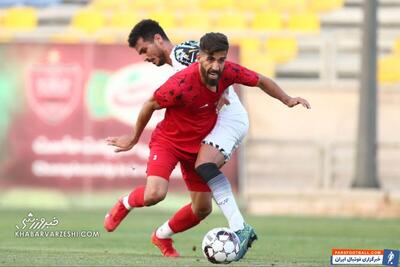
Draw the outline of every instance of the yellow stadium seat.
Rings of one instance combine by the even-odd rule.
[[[264,0],[236,0],[234,6],[238,11],[247,11],[258,12],[266,10],[268,10],[270,6],[270,1]]]
[[[399,56],[400,56],[400,38],[398,38],[395,42],[393,51],[394,53],[395,54]]]
[[[240,40],[240,49],[241,53],[242,51],[246,53],[259,53],[261,49],[261,43],[259,39],[257,38],[248,38]]]
[[[265,46],[267,55],[271,57],[275,63],[285,63],[289,61],[294,59],[297,55],[298,51],[298,44],[296,39],[291,37],[271,37],[266,40]]]
[[[17,7],[13,8],[10,8],[6,10],[3,18],[3,26],[6,28],[21,30],[29,30],[33,29],[37,27],[38,21],[36,10],[36,9],[28,7]]]
[[[119,10],[117,11],[112,13],[112,15],[109,21],[109,26],[113,28],[132,28],[140,20],[136,13],[131,10]]]
[[[267,54],[262,48],[260,39],[256,38],[248,38],[240,40],[240,64],[250,69],[273,78],[275,72],[275,63],[272,57]]]
[[[396,55],[389,55],[379,59],[378,64],[378,80],[380,84],[384,84],[399,83],[400,81],[400,56]]]
[[[159,22],[160,26],[164,28],[165,29],[170,29],[176,27],[176,19],[173,13],[166,11],[157,11],[149,14],[149,18],[150,18],[158,22]]]
[[[259,30],[280,30],[284,27],[283,22],[283,18],[281,13],[276,11],[267,11],[263,12],[257,12],[254,17],[251,24],[252,29]]]
[[[242,39],[240,42],[240,64],[250,69],[258,72],[269,77],[274,77],[275,73],[275,63],[272,57],[270,56],[264,51],[262,49],[260,40],[255,38],[250,38],[246,39]]]
[[[164,3],[166,8],[172,11],[178,10],[182,10],[184,12],[188,10],[197,10],[198,8],[198,0],[190,0],[192,1],[184,0],[169,0]]]
[[[306,4],[308,9],[314,12],[318,12],[316,13],[330,11],[334,9],[337,9],[343,7],[344,3],[344,0],[307,0],[307,2]]]
[[[180,28],[183,28],[189,30],[197,30],[201,31],[206,32],[211,30],[211,20],[208,12],[202,12],[201,10],[195,11],[197,12],[184,13],[180,24],[179,25]]]
[[[105,26],[106,22],[106,20],[103,14],[99,11],[95,9],[89,8],[85,9],[83,9],[78,11],[73,17],[72,19],[71,26],[87,33],[93,33]]]
[[[296,12],[301,11],[306,9],[306,0],[278,0],[274,1],[271,1],[270,8],[281,12]],[[325,0],[320,0],[323,1]]]
[[[163,9],[165,0],[128,0],[130,7],[134,9],[135,10],[146,10],[151,11]],[[109,0],[111,1],[113,0]]]
[[[223,30],[226,29],[234,30],[239,29],[246,29],[247,27],[247,22],[245,17],[243,13],[239,12],[229,11],[225,11],[227,12],[221,12],[221,14],[218,14],[215,25],[218,30],[221,29]]]
[[[288,24],[288,29],[296,31],[305,32],[319,32],[320,28],[320,21],[318,16],[314,13],[309,12],[305,12],[303,13],[299,13],[293,14],[289,17]]]
[[[258,54],[258,56],[256,57],[252,57],[246,60],[247,63],[242,63],[241,61],[241,64],[247,68],[257,72],[265,76],[272,78],[275,76],[275,68],[276,66],[274,60],[266,54],[262,53],[263,54]]]
[[[201,1],[200,2],[200,7],[206,10],[220,10],[232,7],[234,6],[234,1],[232,0],[203,0]]]

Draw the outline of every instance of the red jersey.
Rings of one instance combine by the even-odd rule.
[[[185,69],[172,76],[160,87],[155,91],[154,96],[155,99],[161,107],[166,108],[165,117],[157,126],[152,135],[152,141],[164,141],[183,151],[191,153],[198,153],[201,142],[210,132],[214,127],[217,117],[216,106],[225,89],[231,85],[236,83],[251,86],[256,86],[259,79],[258,74],[239,65],[228,61],[226,61],[217,86],[218,90],[214,93],[206,87],[201,80],[199,68],[199,63],[194,63]]]

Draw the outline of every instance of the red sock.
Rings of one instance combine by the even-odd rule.
[[[128,201],[129,206],[134,207],[143,207],[144,205],[144,194],[145,186],[141,186],[137,187],[129,194]]]
[[[171,229],[174,233],[182,232],[191,228],[195,226],[200,223],[201,219],[193,213],[193,211],[190,203],[182,208],[176,213],[173,216],[169,221],[169,225]]]

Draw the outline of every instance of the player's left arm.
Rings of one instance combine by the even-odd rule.
[[[292,97],[286,94],[280,86],[276,84],[273,80],[264,76],[260,74],[258,74],[259,77],[258,82],[256,86],[272,97],[276,98],[289,107],[293,107],[299,104],[303,105],[305,108],[310,109],[311,107],[308,101],[300,97]]]

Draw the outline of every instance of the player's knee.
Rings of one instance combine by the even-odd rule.
[[[221,172],[218,168],[218,166],[214,163],[208,162],[210,163],[205,163],[198,166],[196,169],[197,174],[202,177],[205,182],[207,182],[209,181],[215,177],[221,174]]]
[[[165,192],[161,192],[157,190],[152,190],[150,189],[149,191],[145,192],[144,199],[144,205],[147,206],[151,206],[156,204],[165,199],[166,195],[166,193]]]

